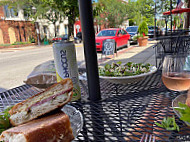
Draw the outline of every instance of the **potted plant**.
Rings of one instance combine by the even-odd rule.
[[[146,22],[144,20],[139,26],[138,30],[139,36],[138,34],[137,39],[139,46],[146,46],[148,42],[148,36],[146,36],[148,33],[148,27]]]

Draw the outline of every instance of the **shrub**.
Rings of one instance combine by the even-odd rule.
[[[148,34],[148,27],[146,22],[144,20],[139,26],[138,30],[139,34],[144,36]]]
[[[12,44],[10,45],[19,45],[31,43],[29,42],[15,42]]]
[[[29,37],[29,42],[31,43],[35,43],[35,38],[32,36]]]

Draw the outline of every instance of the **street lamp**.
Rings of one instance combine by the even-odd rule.
[[[39,26],[38,22],[34,22],[37,35],[38,45],[40,45],[39,32]],[[32,10],[32,14],[35,15],[37,10],[33,5]]]
[[[165,16],[165,18],[166,30],[165,35],[167,35],[167,28],[168,16]]]

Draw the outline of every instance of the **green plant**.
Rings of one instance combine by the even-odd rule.
[[[29,42],[15,42],[12,44],[10,45],[19,45],[31,43]]]
[[[29,37],[29,42],[31,43],[35,43],[35,38],[32,36]]]
[[[138,34],[138,35],[133,37],[133,40],[136,40],[141,37],[144,37],[143,34]]]
[[[148,34],[148,27],[146,22],[144,20],[139,26],[138,30],[139,34],[144,36]]]

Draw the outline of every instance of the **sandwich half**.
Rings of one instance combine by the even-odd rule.
[[[70,124],[69,118],[65,113],[61,112],[50,116],[44,117],[39,119],[33,120],[25,124],[20,125],[9,129],[3,132],[2,133],[0,137],[0,141],[9,142],[69,142],[73,140],[74,138]]]
[[[73,93],[73,85],[71,79],[67,78],[69,79],[65,79],[60,82],[55,84],[48,88],[44,91],[37,94],[27,99],[22,102],[15,105],[9,112],[11,116],[10,117],[10,121],[13,126],[16,126],[25,123],[38,117],[54,110],[57,108],[61,107],[70,101],[72,97]]]

